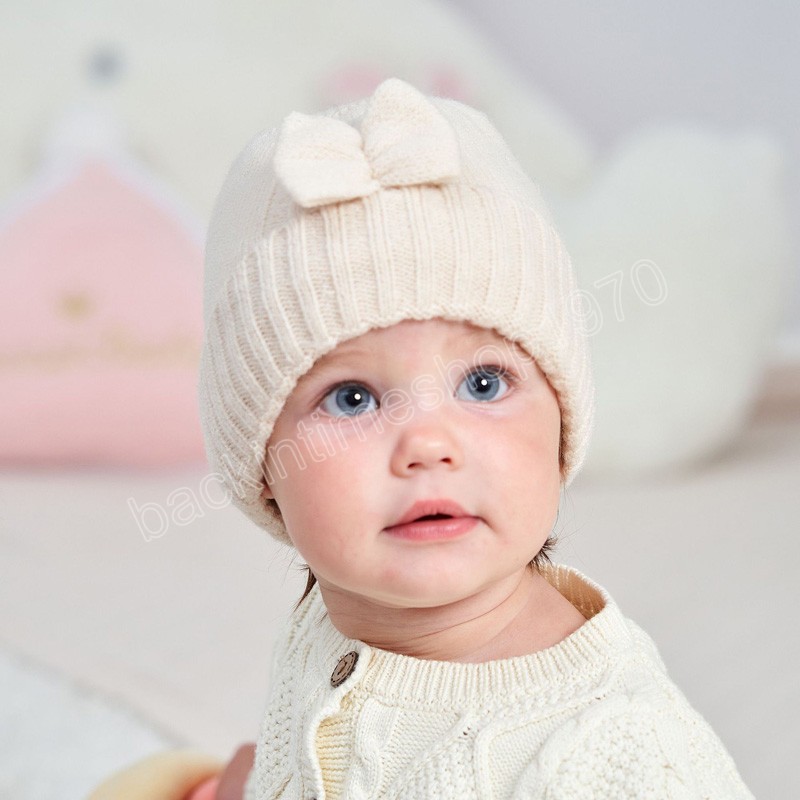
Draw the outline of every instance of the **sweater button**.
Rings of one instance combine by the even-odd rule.
[[[331,686],[335,688],[342,684],[353,672],[358,658],[358,653],[355,651],[351,651],[341,658],[337,664],[331,676]]]

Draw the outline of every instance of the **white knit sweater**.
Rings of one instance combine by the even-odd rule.
[[[246,787],[245,800],[367,800],[494,799],[625,800],[723,800],[752,799],[723,743],[670,679],[652,638],[622,613],[607,591],[570,566],[545,566],[544,575],[588,620],[560,643],[530,655],[479,663],[462,663],[425,660],[381,650],[342,635],[327,617],[318,584],[286,624],[276,646],[273,663],[273,688],[258,741],[255,762]],[[335,689],[330,679],[341,658],[352,651],[359,654],[352,673]]]

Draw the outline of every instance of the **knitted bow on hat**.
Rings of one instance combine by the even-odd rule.
[[[275,173],[296,203],[307,209],[369,195],[384,187],[442,183],[459,174],[460,162],[457,138],[450,124],[422,93],[403,81],[395,78],[384,81],[376,90],[364,115],[360,131],[343,121],[329,117],[293,112],[286,117],[281,128],[274,156]]]

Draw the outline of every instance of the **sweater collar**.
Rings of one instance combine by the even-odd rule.
[[[545,564],[541,569],[543,576],[587,618],[583,625],[560,642],[543,650],[528,655],[477,663],[452,662],[422,659],[381,649],[343,635],[332,623],[324,605],[319,587],[316,583],[298,611],[305,633],[311,641],[310,665],[319,681],[330,685],[331,675],[342,657],[354,650],[359,656],[350,680],[340,689],[349,691],[356,682],[372,695],[382,697],[388,702],[407,704],[417,698],[428,707],[455,708],[523,697],[551,700],[601,685],[634,649],[635,639],[626,619],[609,593],[574,567],[561,564]]]

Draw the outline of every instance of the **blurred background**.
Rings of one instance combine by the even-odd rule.
[[[604,3],[453,0],[199,0],[115,1],[6,0],[0,8],[0,461],[0,798],[81,798],[107,775],[152,752],[187,745],[227,759],[241,742],[255,740],[269,689],[268,665],[274,634],[306,585],[300,562],[232,507],[205,462],[194,393],[202,330],[202,256],[205,225],[228,166],[249,139],[296,109],[310,113],[369,94],[387,76],[401,77],[428,93],[464,100],[487,113],[550,202],[575,264],[596,371],[598,424],[585,469],[564,495],[556,531],[561,541],[554,560],[572,564],[606,587],[622,608],[654,638],[674,680],[719,735],[757,798],[800,797],[800,782],[789,765],[800,742],[796,608],[800,548],[800,267],[796,221],[800,213],[799,6],[786,0],[761,3]]]

